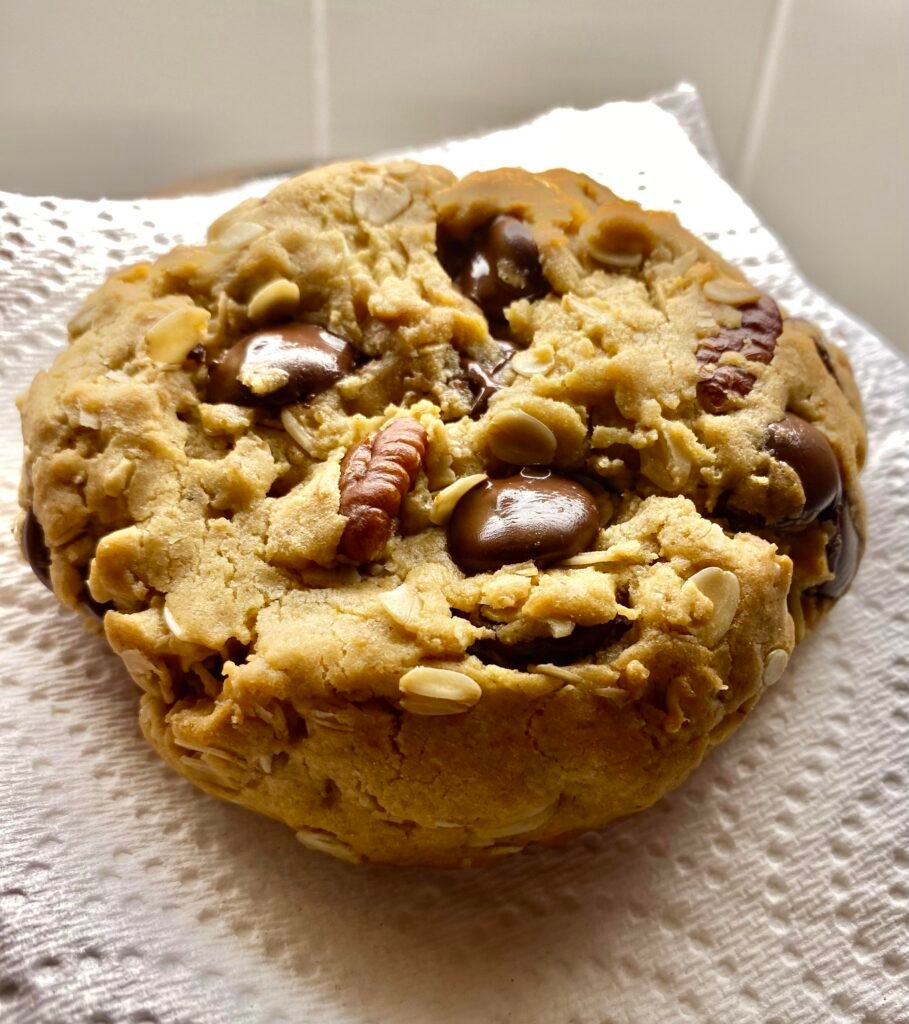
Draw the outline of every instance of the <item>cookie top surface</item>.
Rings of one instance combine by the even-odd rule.
[[[24,541],[64,601],[103,614],[107,636],[141,686],[160,693],[170,708],[213,700],[241,709],[281,702],[382,700],[424,716],[458,714],[499,691],[530,699],[566,686],[637,706],[650,728],[701,733],[715,725],[724,700],[740,704],[792,648],[794,637],[848,586],[860,556],[865,523],[857,477],[865,453],[861,413],[848,362],[810,324],[790,318],[668,214],[646,212],[585,177],[561,169],[536,175],[510,168],[456,179],[443,168],[408,163],[335,165],[282,184],[264,199],[247,201],[212,224],[207,241],[113,275],[72,319],[70,347],[33,384],[22,405],[26,453]]]

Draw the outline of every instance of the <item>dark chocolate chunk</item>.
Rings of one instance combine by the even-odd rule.
[[[294,323],[258,331],[243,338],[222,354],[210,368],[208,400],[215,403],[226,402],[247,406],[265,405],[280,406],[303,401],[327,389],[350,371],[354,362],[354,350],[346,341],[315,325]]]
[[[829,570],[834,574],[834,578],[816,587],[816,591],[820,596],[834,600],[843,596],[850,586],[857,571],[864,549],[864,544],[857,531],[848,501],[842,500],[837,507],[834,519],[835,531],[827,542],[826,555]]]
[[[485,663],[507,668],[524,669],[529,665],[540,664],[567,665],[589,656],[615,642],[631,626],[627,620],[618,617],[607,623],[586,627],[578,626],[566,637],[541,637],[509,644],[495,638],[478,640],[467,651]]]
[[[52,589],[50,574],[50,553],[45,540],[43,528],[30,507],[26,513],[20,539],[21,549],[37,579],[48,589]]]
[[[504,387],[497,375],[508,365],[516,350],[509,342],[501,341],[504,357],[489,370],[476,360],[470,359],[462,359],[463,372],[460,378],[466,381],[475,398],[469,414],[473,419],[478,419],[484,414],[492,397]]]
[[[452,559],[466,573],[492,571],[504,565],[533,560],[543,564],[561,560],[587,548],[595,538],[599,524],[597,507],[589,491],[578,483],[545,470],[525,468],[517,475],[486,481],[470,490],[456,505],[448,526],[448,546]]]
[[[520,298],[540,298],[549,290],[541,268],[539,252],[530,229],[521,219],[501,213],[476,233],[461,252],[449,250],[455,254],[443,259],[462,292],[479,306],[488,318],[495,321],[504,320],[504,308]]]
[[[804,522],[816,519],[826,510],[831,509],[841,493],[841,477],[835,453],[825,435],[814,426],[795,414],[788,413],[782,420],[769,426],[765,436],[765,447],[778,459],[788,464],[799,477],[805,496],[803,508],[795,521]]]

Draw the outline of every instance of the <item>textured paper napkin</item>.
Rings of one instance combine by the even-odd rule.
[[[302,849],[290,831],[202,795],[157,762],[138,737],[135,690],[119,663],[32,579],[8,541],[1,548],[4,663],[0,714],[0,1019],[11,1024],[150,1024],[305,1021],[388,1024],[657,1024],[682,1021],[892,1024],[909,1021],[909,559],[909,369],[874,336],[807,285],[754,214],[708,165],[678,121],[709,157],[710,139],[693,90],[683,89],[655,104],[611,104],[589,112],[559,110],[527,126],[426,153],[460,172],[503,164],[580,169],[644,204],[673,210],[793,312],[813,318],[850,352],[866,402],[872,442],[863,481],[869,498],[871,541],[859,578],[743,728],[689,782],[648,812],[560,851],[531,853],[477,874],[348,867]],[[203,235],[205,223],[242,196],[235,192],[201,199],[97,203],[0,195],[0,379],[4,413],[0,421],[0,519],[12,520],[20,449],[12,399],[64,341],[64,322],[84,292],[115,267]],[[843,260],[874,258],[855,241],[844,240]]]

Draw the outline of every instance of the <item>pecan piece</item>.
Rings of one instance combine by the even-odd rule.
[[[782,330],[782,318],[776,303],[767,296],[762,296],[758,301],[741,308],[742,319],[740,328],[723,328],[715,337],[704,339],[697,348],[696,357],[701,366],[697,388],[697,394],[703,408],[712,413],[724,412],[736,404],[737,398],[746,398],[757,378],[746,370],[731,366],[712,368],[726,351],[742,352],[746,360],[768,364],[773,360],[777,340]]]
[[[737,405],[738,401],[749,394],[756,380],[755,376],[745,369],[730,364],[714,368],[702,367],[696,389],[698,399],[702,407],[707,411],[714,414],[725,412]]]
[[[379,553],[389,538],[402,503],[423,464],[428,441],[425,429],[414,419],[400,419],[387,424],[373,438],[362,441],[348,452],[341,466],[339,512],[348,518],[340,543],[340,552],[355,562],[370,561]]]

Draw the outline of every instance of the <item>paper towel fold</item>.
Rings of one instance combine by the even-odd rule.
[[[503,165],[572,167],[649,206],[671,209],[790,310],[815,320],[850,353],[867,406],[871,455],[863,478],[870,507],[870,544],[852,591],[797,653],[791,670],[729,744],[717,751],[692,779],[651,811],[557,852],[534,852],[478,874],[349,867],[301,849],[290,831],[211,800],[168,772],[141,742],[135,722],[137,695],[118,661],[32,580],[9,542],[1,551],[5,667],[0,718],[0,1019],[16,1024],[63,1022],[421,1022],[592,1024],[693,1021],[897,1024],[909,1021],[909,689],[909,370],[878,339],[806,285],[754,214],[706,163],[669,109],[709,157],[711,141],[694,90],[683,88],[653,104],[610,104],[592,111],[559,110],[525,127],[420,153],[459,172]],[[200,199],[91,203],[0,194],[0,387],[6,414],[0,424],[0,516],[8,523],[14,515],[20,444],[11,401],[65,340],[64,323],[84,293],[115,267],[201,236],[209,219],[260,186]],[[853,244],[842,258],[872,258]]]

